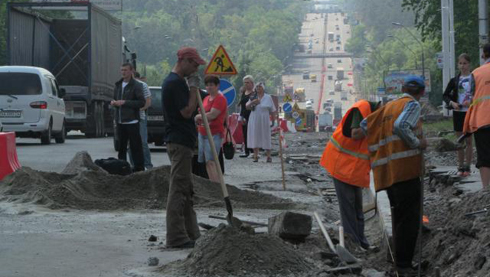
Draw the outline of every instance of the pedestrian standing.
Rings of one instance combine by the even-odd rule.
[[[367,134],[368,148],[371,156],[370,161],[373,172],[376,193],[386,189],[392,210],[392,219],[395,255],[395,264],[398,274],[411,274],[415,273],[412,262],[420,224],[421,210],[421,192],[422,187],[421,176],[423,163],[422,150],[427,147],[427,142],[422,137],[422,124],[419,119],[421,108],[419,101],[425,91],[425,82],[420,76],[410,76],[405,79],[402,89],[403,93],[400,98],[390,102],[370,115],[361,122],[361,128]]]
[[[271,96],[265,93],[265,85],[262,83],[258,83],[255,88],[254,93],[250,98],[246,105],[247,109],[251,110],[251,114],[248,123],[248,146],[253,149],[253,154],[254,162],[258,162],[259,149],[265,149],[268,163],[272,162],[271,155],[271,127],[270,116],[275,119],[274,114],[276,110]]]
[[[243,87],[240,89],[241,93],[241,98],[239,103],[240,109],[240,119],[242,127],[242,132],[244,141],[245,149],[245,153],[240,155],[240,157],[244,158],[248,157],[253,150],[248,147],[247,139],[248,129],[248,121],[252,110],[246,109],[246,105],[250,98],[253,93],[254,87],[254,80],[252,75],[246,75],[243,79]]]
[[[460,137],[463,130],[463,126],[466,114],[471,102],[473,94],[474,84],[472,80],[470,69],[470,56],[464,53],[458,57],[458,68],[461,72],[459,74],[450,80],[444,92],[443,97],[445,102],[453,111],[453,126],[457,136]],[[472,137],[470,136],[465,139],[466,144],[466,148],[460,149],[458,151],[458,170],[457,175],[464,177],[470,175],[473,150],[472,143]]]
[[[115,120],[117,124],[117,135],[119,138],[119,144],[118,159],[127,160],[127,146],[129,140],[130,149],[133,154],[134,164],[134,171],[144,171],[144,163],[143,150],[141,138],[139,131],[140,109],[145,105],[145,101],[143,93],[143,88],[142,84],[133,78],[133,67],[131,63],[124,63],[121,67],[121,71],[122,79],[116,82],[114,92],[114,100],[112,100],[110,104],[115,108]]]
[[[166,246],[173,248],[191,248],[195,246],[195,241],[200,235],[196,214],[193,207],[192,159],[197,137],[197,132],[193,114],[196,110],[200,79],[197,74],[198,66],[206,64],[195,48],[183,47],[177,53],[178,61],[162,84],[162,102],[165,126],[165,137],[167,145],[167,152],[171,163],[170,182],[166,211]]]
[[[144,166],[147,170],[153,168],[151,160],[151,155],[150,150],[148,144],[147,119],[147,110],[151,105],[151,93],[147,84],[143,79],[147,79],[143,77],[142,78],[139,72],[134,72],[134,78],[142,84],[145,101],[145,105],[140,110],[140,117],[139,128],[142,141],[143,152],[144,158]],[[129,151],[130,161],[134,168],[134,162],[131,151]]]
[[[369,243],[364,232],[364,218],[362,194],[362,188],[369,188],[370,180],[370,170],[369,153],[366,139],[360,127],[360,122],[378,108],[382,104],[379,102],[369,102],[365,100],[360,100],[353,105],[346,113],[335,131],[326,146],[321,159],[320,164],[329,172],[333,179],[338,199],[342,225],[346,234],[356,243],[364,249],[369,249]]]
[[[203,106],[205,110],[205,115],[207,119],[212,136],[216,151],[218,151],[221,147],[224,134],[224,125],[227,114],[227,99],[219,92],[220,78],[214,75],[209,75],[205,77],[204,81],[208,94],[203,101]],[[198,163],[206,163],[206,170],[210,181],[219,182],[219,177],[214,159],[214,157],[202,118],[201,112],[195,116],[195,121],[198,126]]]
[[[483,53],[482,58],[485,62],[483,65],[474,70],[472,74],[475,86],[473,99],[467,112],[464,123],[463,133],[468,134],[472,133],[475,137],[475,142],[477,153],[477,160],[476,167],[479,168],[482,182],[483,188],[490,188],[490,117],[488,114],[490,110],[490,90],[489,86],[490,82],[490,44],[485,44],[483,47]]]

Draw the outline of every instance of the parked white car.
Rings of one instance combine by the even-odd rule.
[[[64,143],[65,139],[65,105],[63,100],[64,90],[60,90],[55,77],[49,71],[42,68],[25,66],[0,66],[0,119],[2,122],[4,132],[15,132],[17,137],[25,137],[40,138],[42,144],[50,144],[53,137],[57,143]]]

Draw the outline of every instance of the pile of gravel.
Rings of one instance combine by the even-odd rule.
[[[144,209],[165,209],[169,190],[170,166],[164,166],[126,176],[112,175],[103,170],[93,163],[87,153],[77,153],[74,158],[63,172],[69,174],[62,174],[37,171],[27,167],[23,167],[0,181],[0,193],[2,200],[16,202],[40,204],[53,209],[70,208],[87,210]],[[278,198],[274,196],[253,191],[241,190],[233,186],[227,186],[230,198],[234,207],[258,209],[290,209],[297,206],[291,201]],[[197,207],[224,207],[224,202],[220,185],[194,175],[194,202]]]
[[[223,224],[211,230],[205,235],[197,240],[196,246],[186,259],[174,262],[161,267],[160,272],[165,276],[306,276],[314,267],[311,263],[305,260],[304,255],[302,255],[289,244],[286,243],[279,238],[268,234],[251,235],[229,226]]]

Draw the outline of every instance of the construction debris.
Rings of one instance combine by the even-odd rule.
[[[308,215],[286,211],[276,216],[269,218],[268,225],[268,230],[269,234],[276,235],[284,239],[293,240],[298,240],[302,241],[311,233],[312,225],[312,217]]]
[[[160,272],[165,276],[306,276],[309,271],[314,267],[311,262],[306,260],[304,256],[290,245],[279,238],[268,234],[252,235],[245,233],[221,223],[218,227],[211,230],[197,241],[195,247],[188,257],[184,260],[171,263],[161,267]]]

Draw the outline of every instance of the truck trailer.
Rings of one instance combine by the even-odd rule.
[[[61,88],[65,89],[66,93],[64,99],[66,107],[66,131],[78,130],[84,133],[86,137],[100,137],[113,133],[113,115],[109,104],[112,99],[115,82],[120,79],[119,69],[125,58],[125,53],[123,42],[121,21],[112,16],[95,5],[88,2],[65,3],[35,2],[24,3],[8,3],[7,10],[8,14],[7,29],[7,60],[10,65],[21,65],[42,67],[53,73],[57,79]],[[49,13],[49,17],[43,15],[43,11],[58,11]],[[76,17],[70,12],[76,12]]]

